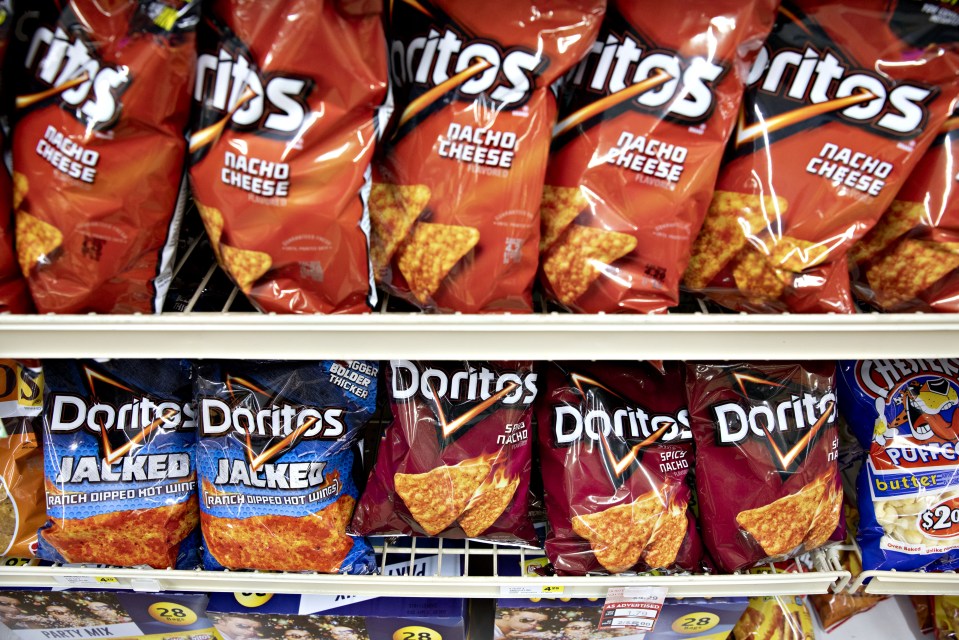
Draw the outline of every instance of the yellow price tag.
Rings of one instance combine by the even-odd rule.
[[[542,593],[547,594],[557,594],[564,593],[564,586],[558,585],[546,585],[542,587]]]
[[[119,582],[117,578],[113,577],[109,577],[97,576],[95,579],[97,583],[113,583],[115,584]]]

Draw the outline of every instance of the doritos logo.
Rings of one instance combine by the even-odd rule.
[[[45,27],[39,27],[34,35],[25,60],[25,66],[42,85],[47,85],[49,89],[34,94],[17,97],[16,106],[22,109],[55,96],[62,105],[69,108],[77,120],[94,129],[107,129],[119,120],[122,107],[120,96],[130,85],[132,78],[127,67],[108,65],[97,59],[94,47],[86,41],[80,32],[68,33],[59,26],[55,32]]]
[[[857,362],[856,369],[857,380],[861,389],[874,398],[888,398],[890,393],[904,382],[910,379],[931,374],[938,374],[959,382],[959,359],[943,359],[905,359],[865,360]]]
[[[476,368],[448,373],[440,369],[428,368],[421,370],[410,360],[393,361],[392,394],[395,400],[407,400],[419,394],[428,401],[448,400],[457,401],[487,401],[496,398],[496,402],[506,405],[530,405],[536,397],[537,390],[536,386],[537,374],[529,373],[522,376],[515,373],[498,374],[485,367]]]

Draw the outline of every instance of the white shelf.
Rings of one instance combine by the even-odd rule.
[[[868,581],[864,589],[865,593],[881,595],[959,595],[959,574],[951,573],[902,572],[892,571],[864,571],[851,582],[849,588],[854,590],[864,583]]]
[[[155,316],[56,315],[0,317],[0,357],[185,357],[378,359],[401,358],[444,359],[798,359],[959,357],[959,315],[890,314],[824,315],[750,315],[680,314],[652,316],[545,314],[493,316],[384,313],[348,316],[261,315],[254,313],[184,313]]]

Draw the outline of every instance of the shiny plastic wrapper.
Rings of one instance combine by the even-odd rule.
[[[955,640],[959,639],[959,596],[936,595],[930,597],[932,604],[932,611],[935,634],[935,640]]]
[[[107,3],[43,0],[35,4],[40,18],[26,55],[16,102],[17,114],[13,140],[13,184],[18,258],[39,313],[159,313],[172,277],[173,254],[186,197],[184,174],[185,139],[196,60],[195,29],[199,16],[200,0],[124,0]]]
[[[541,208],[541,281],[549,297],[569,309],[584,312],[660,312],[678,303],[679,286],[692,246],[711,199],[723,151],[736,120],[748,69],[774,22],[777,0],[733,0],[662,3],[652,10],[649,3],[626,0],[611,0],[597,42],[588,55],[558,84],[559,122],[555,130]]]
[[[397,107],[382,161],[377,164],[371,201],[373,229],[371,255],[378,279],[388,291],[429,311],[474,312],[532,312],[532,289],[539,261],[539,212],[552,129],[557,111],[549,86],[590,50],[599,28],[606,0],[561,0],[550,2],[426,0],[390,3],[389,31],[392,86]]]
[[[711,557],[722,570],[733,571],[772,560],[782,560],[817,548],[831,541],[843,541],[846,531],[841,519],[842,489],[838,468],[839,442],[837,424],[838,417],[834,363],[743,363],[687,364],[688,404],[696,449],[695,472],[703,539]]]
[[[784,0],[774,27],[749,76],[738,125],[733,133],[711,203],[683,279],[686,287],[732,309],[757,312],[850,313],[854,311],[847,261],[850,249],[879,220],[954,108],[959,87],[959,16],[953,8],[901,0]],[[909,265],[902,264],[886,272],[888,279]]]
[[[763,596],[750,598],[748,607],[734,628],[729,640],[757,640],[761,639],[772,640],[815,640],[814,627],[807,607],[802,596]]]
[[[693,517],[689,511],[690,487],[687,475],[694,455],[683,384],[683,364],[669,362],[659,368],[649,363],[569,363],[545,363],[546,390],[537,403],[539,448],[550,528],[545,547],[549,560],[560,575],[659,570],[699,570],[703,549]]]
[[[353,518],[352,529],[359,534],[395,534],[483,539],[497,542],[538,546],[530,515],[529,494],[533,442],[532,411],[538,388],[532,362],[419,362],[392,360],[387,378],[392,421],[382,434],[367,485]]]
[[[281,313],[359,313],[368,311],[377,303],[369,259],[369,173],[375,140],[382,130],[380,109],[387,95],[387,55],[379,0],[265,0],[253,3],[242,0],[214,0],[206,5],[200,35],[193,129],[190,139],[191,183],[200,214],[221,267],[260,310]]]

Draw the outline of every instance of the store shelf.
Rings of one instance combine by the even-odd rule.
[[[249,313],[181,313],[156,316],[0,316],[0,357],[187,357],[379,359],[397,358],[456,359],[725,359],[730,358],[795,359],[959,357],[959,315],[877,314],[798,316],[794,315],[680,314],[657,316],[630,316],[551,314],[488,316],[379,313],[356,316],[284,316]]]
[[[855,590],[865,582],[865,593],[873,594],[892,595],[959,595],[959,574],[951,573],[900,572],[892,571],[864,571],[850,583],[849,590]]]

